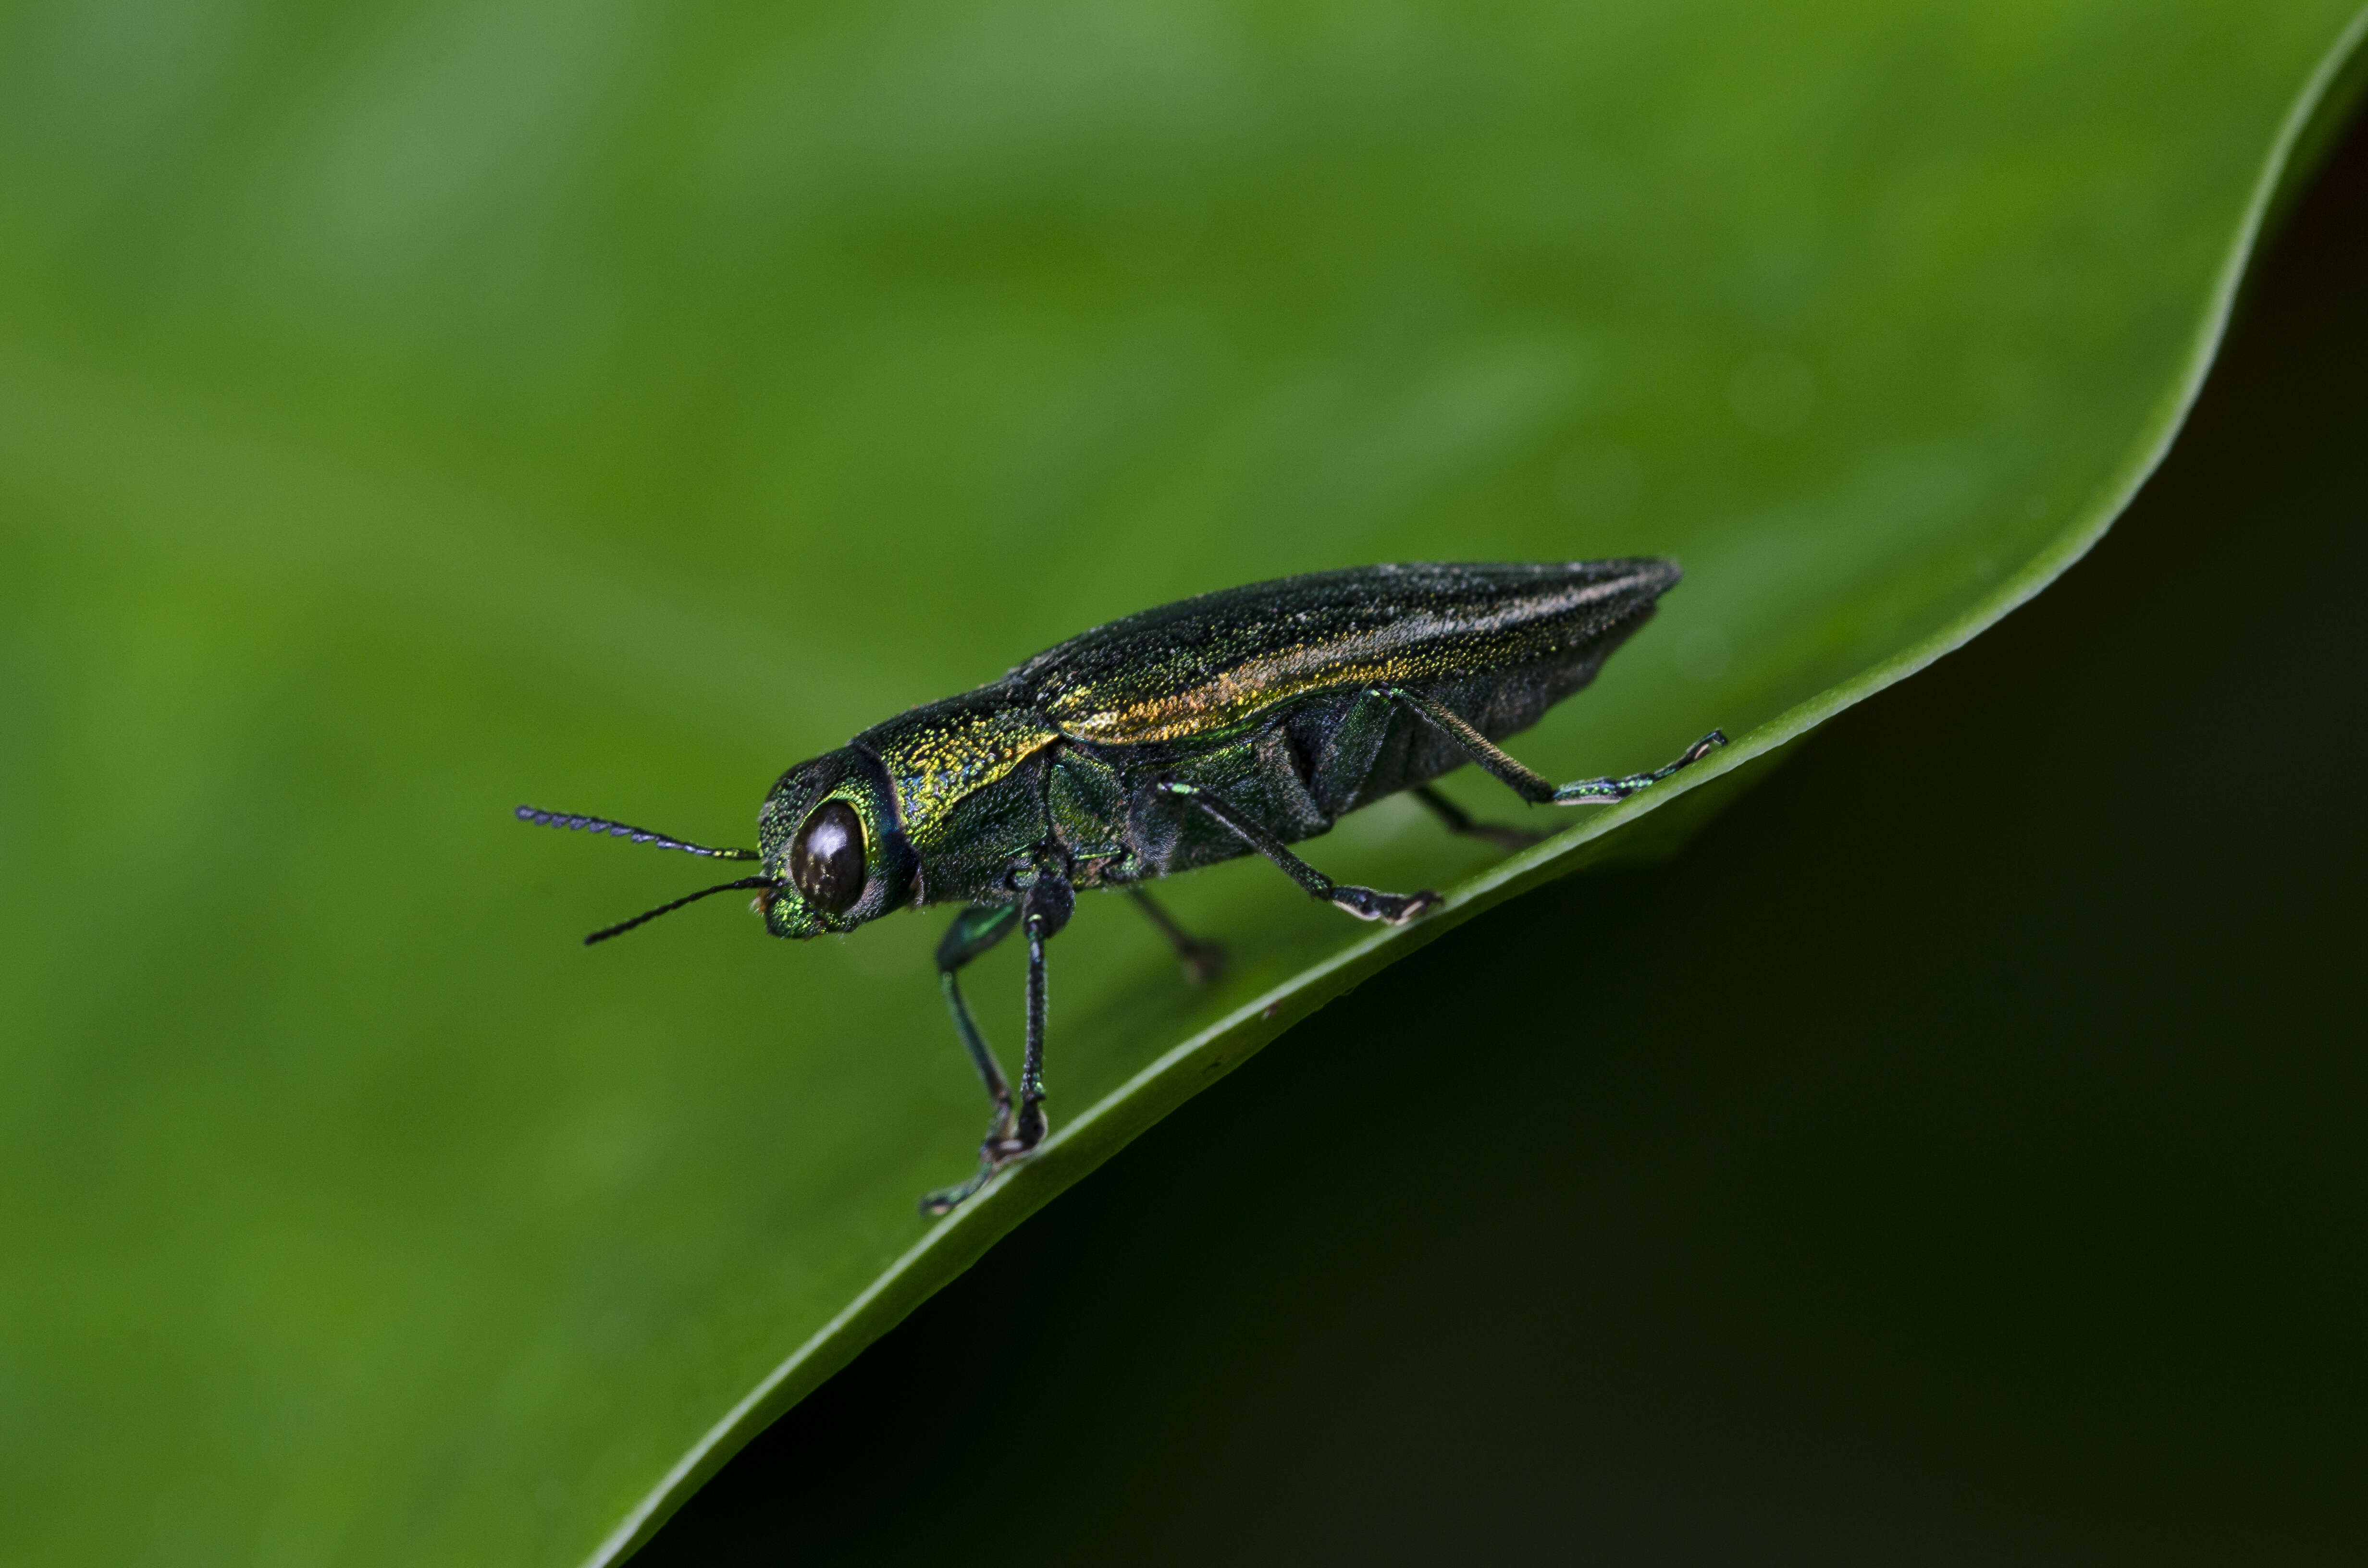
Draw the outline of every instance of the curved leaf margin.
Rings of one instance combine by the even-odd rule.
[[[1853,704],[1907,677],[1964,644],[2045,588],[2096,545],[2162,462],[2197,400],[2224,340],[2255,256],[2368,84],[2368,7],[2345,26],[2295,97],[2271,144],[2207,299],[2185,361],[2121,466],[2056,540],[1952,624],[1753,730],[1688,771],[1504,861],[1451,891],[1440,905],[1411,926],[1381,929],[1253,1000],[1156,1058],[929,1231],[707,1430],[586,1560],[586,1568],[606,1568],[627,1558],[743,1447],[1027,1219],[1195,1094],[1242,1063],[1296,1023],[1393,962],[1496,904],[1608,858],[1626,846],[1612,836],[1642,816],[1691,796],[1691,818],[1752,778],[1746,770]]]

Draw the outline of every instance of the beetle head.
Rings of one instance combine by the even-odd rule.
[[[908,902],[916,868],[914,855],[898,825],[890,787],[880,765],[861,751],[848,746],[791,767],[777,781],[759,812],[758,835],[763,869],[772,884],[759,891],[757,903],[772,935],[798,938],[848,931]]]

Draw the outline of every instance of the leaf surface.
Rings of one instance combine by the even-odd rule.
[[[2358,29],[2349,3],[2095,4],[1596,9],[910,4],[843,10],[397,5],[323,12],[125,5],[20,9],[0,58],[0,851],[8,871],[0,1074],[0,1556],[20,1561],[573,1562],[623,1551],[730,1450],[1055,1192],[1311,1008],[1472,912],[1621,846],[1839,708],[1973,636],[2085,550],[2158,458],[2208,364],[2263,211]],[[945,1224],[917,1219],[913,1196],[962,1174],[983,1107],[938,1009],[927,916],[790,949],[710,904],[586,954],[575,937],[698,883],[689,861],[516,828],[520,799],[736,843],[780,767],[1104,619],[1223,585],[1368,560],[1567,558],[1654,552],[1689,568],[1658,620],[1515,750],[1555,778],[1651,767],[1715,723],[1738,739],[1718,761],[1507,862],[1433,833],[1407,801],[1360,812],[1310,852],[1345,879],[1452,889],[1449,908],[1406,931],[1372,933],[1246,863],[1178,881],[1173,906],[1238,960],[1201,995],[1118,900],[1089,900],[1053,949],[1053,1144]],[[1017,1042],[1017,955],[994,955],[971,989],[991,1035]],[[1482,815],[1515,812],[1483,779],[1450,787]]]

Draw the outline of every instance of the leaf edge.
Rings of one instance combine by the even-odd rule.
[[[1452,890],[1440,906],[1409,926],[1382,928],[1285,982],[1162,1053],[931,1229],[719,1418],[585,1558],[582,1568],[609,1568],[625,1561],[742,1448],[1032,1215],[1194,1095],[1231,1072],[1300,1021],[1373,974],[1491,907],[1605,858],[1619,829],[1685,795],[1722,783],[1739,788],[1752,767],[1842,711],[1944,658],[2042,592],[2101,540],[2164,460],[2202,392],[2263,243],[2354,108],[2368,79],[2368,6],[2363,6],[2338,33],[2297,93],[2271,142],[2207,298],[2183,364],[2095,500],[2015,574],[1949,625],[1754,729],[1694,767],[1495,866]]]

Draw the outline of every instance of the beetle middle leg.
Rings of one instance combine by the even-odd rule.
[[[1295,855],[1269,831],[1213,793],[1194,785],[1168,780],[1153,787],[1194,807],[1239,837],[1317,899],[1327,902],[1360,918],[1401,925],[1442,901],[1436,892],[1426,890],[1411,894],[1391,893],[1356,885],[1338,883]]]
[[[1381,694],[1420,716],[1453,742],[1479,765],[1533,804],[1610,804],[1664,780],[1728,743],[1723,733],[1714,729],[1672,762],[1650,772],[1581,780],[1557,786],[1505,753],[1460,715],[1423,693],[1402,687],[1383,688]]]
[[[1448,833],[1477,838],[1509,851],[1517,851],[1534,846],[1550,835],[1545,832],[1477,821],[1432,786],[1427,784],[1415,786],[1410,792],[1440,819]]]
[[[1127,891],[1134,902],[1174,949],[1190,980],[1196,984],[1208,984],[1223,972],[1228,957],[1224,947],[1213,941],[1194,937],[1181,926],[1140,886],[1129,884]]]

